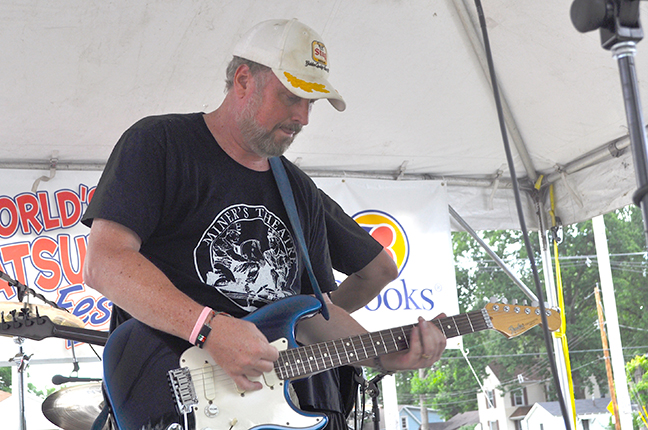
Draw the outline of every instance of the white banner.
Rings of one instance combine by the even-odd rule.
[[[445,183],[438,181],[393,181],[347,178],[315,178],[317,185],[336,201],[350,215],[391,253],[399,268],[399,277],[384,288],[377,298],[352,315],[367,329],[373,331],[415,323],[419,315],[429,319],[443,312],[452,317],[459,312],[450,229],[446,188]],[[461,339],[456,338],[448,341],[448,348],[457,348]],[[341,281],[344,275],[336,273],[336,279]]]
[[[0,193],[0,268],[6,275],[32,289],[80,319],[87,329],[108,331],[111,305],[107,299],[85,285],[82,278],[82,264],[86,250],[88,228],[81,224],[80,220],[100,176],[100,172],[57,172],[52,180],[38,182],[35,192],[31,189],[43,173],[35,171],[17,170],[2,170],[1,174],[2,186]],[[34,354],[33,361],[47,360],[59,362],[72,359],[71,341],[53,338],[48,338],[41,341],[26,340],[23,347],[26,354]],[[5,311],[15,305],[16,309],[21,308],[16,289],[3,280],[0,284],[0,301]],[[0,358],[0,362],[6,362],[17,349],[11,338],[0,337],[1,350],[5,353]],[[97,359],[95,353],[86,345],[81,345],[74,350],[78,358],[90,357]],[[29,295],[30,304],[42,305],[43,301]]]

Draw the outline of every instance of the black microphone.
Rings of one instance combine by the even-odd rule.
[[[60,375],[54,375],[52,378],[52,383],[56,385],[58,385],[69,382],[93,382],[102,381],[102,378],[87,378],[71,377],[67,377]]]
[[[598,29],[602,26],[605,21],[608,12],[606,0],[574,0],[570,9],[570,15],[573,25],[579,32],[584,33]]]

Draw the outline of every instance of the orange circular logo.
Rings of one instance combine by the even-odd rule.
[[[375,239],[379,242],[392,257],[396,263],[400,274],[406,265],[409,255],[409,244],[407,236],[401,224],[392,216],[384,212],[376,210],[365,210],[354,215],[353,219]]]

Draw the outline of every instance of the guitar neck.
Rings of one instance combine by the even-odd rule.
[[[61,325],[54,325],[52,332],[53,337],[92,344],[103,346],[106,344],[109,334],[108,332],[101,331]]]
[[[279,352],[281,357],[275,362],[275,371],[280,379],[294,379],[349,364],[353,364],[384,355],[409,349],[409,338],[414,324],[395,328],[304,346]],[[431,321],[449,338],[493,328],[489,315],[485,310],[481,310]]]

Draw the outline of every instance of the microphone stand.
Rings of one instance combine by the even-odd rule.
[[[16,337],[14,341],[19,347],[19,353],[9,360],[9,361],[14,363],[17,367],[18,377],[18,392],[19,414],[19,430],[27,430],[26,422],[25,399],[25,373],[29,364],[29,361],[32,355],[26,355],[23,350],[24,338]]]
[[[380,391],[377,384],[385,375],[383,374],[378,374],[367,382],[366,392],[372,399],[372,409],[374,426],[374,430],[380,430],[380,412],[378,402],[378,398]]]
[[[641,208],[644,222],[644,232],[648,244],[648,147],[636,72],[635,63],[636,45],[643,37],[643,33],[639,19],[639,0],[574,0],[571,9],[571,20],[578,31],[583,32],[599,29],[603,48],[611,51],[619,66],[622,89],[635,169],[635,174],[638,188],[633,195],[633,202]]]

